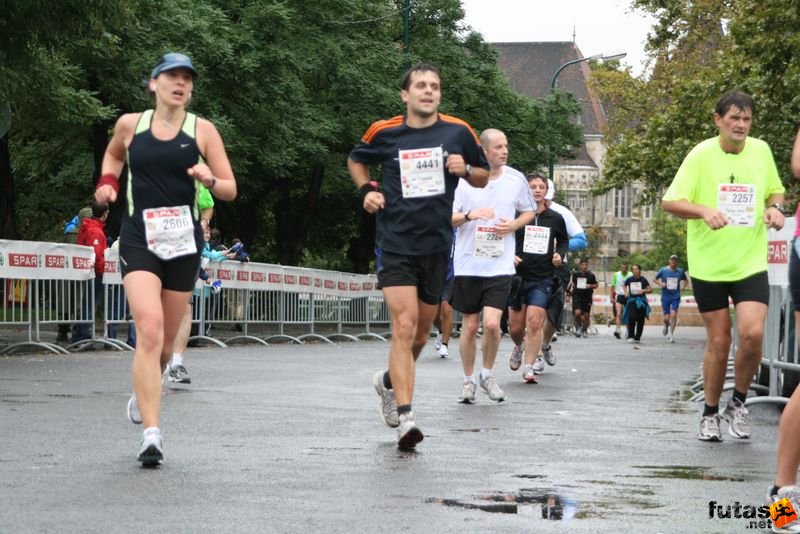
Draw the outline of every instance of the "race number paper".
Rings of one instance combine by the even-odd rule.
[[[676,290],[678,287],[678,279],[676,278],[667,278],[666,281],[666,289],[671,290]]]
[[[475,246],[474,255],[478,257],[493,258],[502,256],[504,251],[504,239],[497,234],[495,226],[479,226],[476,228],[475,241]]]
[[[530,225],[526,225],[523,246],[523,252],[534,254],[543,254],[547,253],[550,240],[550,228]]]
[[[577,289],[586,289],[587,287],[587,278],[584,277],[580,277],[576,279],[577,285]]]
[[[148,248],[161,259],[168,260],[197,252],[194,235],[194,226],[189,206],[183,206],[147,209],[143,211],[147,244]]]
[[[631,282],[630,285],[630,293],[633,295],[637,295],[642,294],[642,283],[640,282]]]
[[[433,148],[406,150],[399,150],[400,173],[403,198],[412,198],[433,196],[445,193],[444,163],[442,147]]]
[[[719,184],[718,193],[718,208],[728,219],[732,226],[753,227],[755,222],[756,198],[756,190],[754,185],[726,184]]]

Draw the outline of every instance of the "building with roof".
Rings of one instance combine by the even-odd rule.
[[[649,222],[653,214],[652,206],[635,206],[641,187],[635,184],[611,191],[601,196],[590,196],[589,191],[593,184],[603,176],[603,162],[607,147],[604,141],[605,113],[601,102],[589,93],[587,82],[591,74],[589,63],[585,61],[567,67],[559,73],[556,81],[558,90],[570,92],[581,105],[581,113],[574,119],[583,129],[584,142],[576,151],[573,159],[554,162],[554,180],[557,191],[561,191],[569,208],[573,211],[584,226],[595,226],[601,228],[605,237],[600,249],[602,258],[609,261],[619,255],[648,249],[652,241]],[[512,89],[519,94],[534,98],[542,98],[550,93],[553,76],[564,63],[584,57],[575,42],[561,42],[490,43],[498,52],[498,65],[508,78]]]

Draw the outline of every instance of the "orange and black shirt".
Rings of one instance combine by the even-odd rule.
[[[468,165],[488,169],[488,164],[477,137],[469,124],[457,118],[441,114],[436,123],[426,128],[411,128],[406,125],[405,117],[400,116],[374,123],[367,131],[360,142],[350,153],[350,159],[358,163],[381,166],[382,177],[380,188],[385,198],[385,206],[377,215],[376,245],[379,249],[396,254],[411,255],[425,255],[449,251],[452,243],[452,206],[456,187],[460,178],[445,171],[445,193],[433,196],[410,198],[403,198],[400,175],[399,150],[406,150],[442,147],[443,160],[450,154],[461,154]]]

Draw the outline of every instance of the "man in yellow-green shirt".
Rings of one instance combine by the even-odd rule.
[[[662,207],[669,213],[687,219],[687,247],[694,294],[706,328],[707,338],[703,367],[705,405],[697,439],[707,441],[721,441],[720,419],[728,421],[730,436],[742,439],[750,437],[748,411],[744,404],[752,379],[761,361],[763,332],[769,298],[767,271],[767,227],[781,229],[784,223],[782,207],[784,189],[777,172],[771,150],[765,142],[748,136],[752,121],[754,106],[751,96],[738,91],[728,91],[718,100],[713,117],[720,135],[697,144],[687,155],[663,198]],[[733,396],[720,415],[719,402],[725,378],[731,339],[731,323],[728,311],[729,298],[734,302],[739,342],[735,358],[735,380]]]

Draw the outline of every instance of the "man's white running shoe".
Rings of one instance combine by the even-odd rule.
[[[719,413],[713,415],[703,416],[701,420],[697,437],[703,441],[722,441],[719,423],[720,419]]]
[[[439,347],[438,352],[440,358],[448,358],[449,356],[449,350],[447,345],[443,344]]]
[[[542,350],[542,354],[546,363],[551,366],[554,366],[556,363],[556,358],[550,346],[544,347],[543,345]]]
[[[159,465],[163,459],[163,440],[159,428],[155,427],[151,427],[144,430],[137,459],[141,462],[143,467],[151,467]]]
[[[522,362],[522,358],[524,351],[524,345],[514,345],[511,353],[509,357],[509,368],[513,371],[517,371],[520,367]]]
[[[539,355],[533,364],[532,369],[533,367],[533,372],[537,375],[541,374],[544,370],[544,361],[541,355],[540,357]]]
[[[490,376],[486,378],[480,378],[479,382],[482,389],[489,397],[491,401],[501,402],[506,399],[506,395],[502,389],[500,389],[494,376]]]
[[[378,370],[373,377],[373,384],[377,394],[381,397],[380,415],[385,425],[393,428],[398,427],[399,423],[396,401],[393,390],[386,388],[383,383],[384,370]]]
[[[397,445],[399,449],[414,449],[417,443],[421,442],[424,438],[424,436],[420,429],[415,425],[415,416],[412,410],[399,416],[399,424],[397,428],[398,436]]]
[[[141,415],[135,393],[133,393],[130,398],[127,405],[127,415],[129,420],[134,424],[141,424],[142,420]]]
[[[434,346],[435,346],[435,350],[439,351],[442,346],[442,335],[441,333],[437,333]]]
[[[750,437],[751,433],[751,428],[748,419],[749,415],[749,411],[745,405],[731,398],[723,411],[720,415],[722,419],[726,420],[729,424],[728,430],[730,435],[735,438],[742,439],[746,439]]]
[[[476,394],[476,384],[470,381],[464,381],[461,394],[458,398],[459,403],[470,404],[475,402]]]

